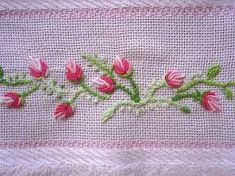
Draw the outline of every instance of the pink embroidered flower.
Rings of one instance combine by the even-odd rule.
[[[122,58],[118,57],[114,60],[113,67],[113,69],[115,73],[122,76],[127,74],[131,72],[131,66],[127,59],[126,58]]]
[[[81,79],[82,77],[83,72],[80,66],[77,64],[76,63],[74,60],[70,60],[66,66],[66,74],[65,72],[66,78],[70,81],[77,81]]]
[[[22,103],[22,99],[20,95],[18,93],[14,92],[6,92],[0,99],[0,101],[1,105],[9,108],[16,108],[20,107]]]
[[[186,77],[179,72],[175,70],[171,70],[167,72],[165,76],[165,80],[168,86],[172,88],[180,88],[178,87],[182,86],[184,78]]]
[[[203,93],[201,103],[202,107],[206,110],[210,111],[217,112],[222,110],[222,107],[220,103],[218,98],[214,92],[212,92],[208,91],[208,92]]]
[[[109,76],[104,75],[102,76],[101,76],[97,78],[93,81],[96,85],[96,89],[97,89],[102,92],[106,93],[110,93],[114,91],[115,87],[115,83],[114,82]]]
[[[54,117],[57,119],[66,119],[72,116],[73,114],[73,109],[71,105],[69,103],[65,102],[62,102],[58,104],[57,105],[54,112]]]
[[[29,67],[28,67],[30,72],[31,73],[29,74],[35,78],[40,78],[45,76],[47,72],[48,67],[47,66],[46,62],[44,60],[40,59],[34,59],[32,57],[29,63]]]

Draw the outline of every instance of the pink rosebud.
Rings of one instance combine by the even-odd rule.
[[[131,72],[131,66],[127,59],[126,58],[122,58],[118,57],[114,60],[113,67],[113,69],[115,73],[122,76],[127,74]]]
[[[212,92],[208,91],[208,92],[203,93],[201,103],[202,107],[206,110],[210,111],[217,112],[222,110],[222,107],[220,103],[218,98],[214,92]]]
[[[171,70],[167,72],[165,76],[165,80],[168,86],[172,88],[180,88],[178,87],[182,86],[184,78],[186,77],[179,72],[175,70]]]
[[[48,67],[47,66],[46,62],[44,60],[40,59],[36,59],[30,58],[29,67],[28,66],[30,73],[30,75],[34,77],[35,78],[40,78],[45,76],[47,72]]]
[[[110,93],[114,91],[115,87],[115,83],[114,82],[109,76],[104,75],[102,76],[101,76],[97,78],[93,81],[96,85],[96,89],[97,89],[102,92],[106,93]]]
[[[14,92],[6,92],[0,99],[0,101],[1,105],[9,108],[16,108],[20,107],[22,103],[22,99],[20,95],[18,93]]]
[[[81,79],[83,72],[80,66],[77,64],[76,63],[74,60],[70,60],[66,66],[65,69],[66,67],[66,72],[65,74],[66,78],[70,81],[77,81]]]
[[[73,109],[70,104],[65,102],[62,102],[58,104],[57,105],[54,112],[54,117],[57,119],[66,119],[72,116],[73,114]]]

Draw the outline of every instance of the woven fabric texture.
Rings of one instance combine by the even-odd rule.
[[[141,6],[200,6],[204,5],[208,6],[215,5],[233,5],[235,4],[234,0],[1,0],[0,5],[0,10],[7,10],[11,9],[11,10],[15,9],[19,10],[20,9],[61,9],[82,8],[111,8]]]
[[[57,176],[62,176],[66,175],[71,176],[75,176],[79,175],[84,176],[90,175],[95,176],[144,176],[142,175],[151,176],[196,176],[200,175],[213,176],[231,176],[234,169],[234,149],[161,149],[139,150],[135,149],[127,150],[80,149],[77,149],[65,147],[66,148],[47,148],[25,149],[10,149],[0,150],[0,175],[9,176],[30,176],[35,175],[46,176],[50,175]]]
[[[97,54],[107,60],[111,64],[115,56],[119,55],[128,57],[135,70],[135,78],[140,88],[141,92],[145,92],[149,83],[153,80],[160,80],[168,68],[175,68],[185,74],[189,78],[194,74],[204,72],[211,64],[220,64],[222,68],[221,72],[217,79],[221,81],[235,80],[235,20],[234,11],[231,7],[219,12],[213,7],[208,11],[202,8],[195,14],[193,10],[186,13],[170,8],[166,11],[160,7],[156,14],[153,9],[140,9],[134,14],[131,8],[123,9],[116,9],[115,14],[110,10],[101,10],[54,11],[51,16],[49,11],[30,11],[16,12],[6,11],[0,13],[0,65],[9,73],[27,72],[28,56],[44,58],[48,64],[50,72],[50,77],[55,79],[69,87],[75,87],[64,79],[65,64],[68,59],[76,59],[84,69],[84,73],[89,81],[99,74],[86,65],[88,64],[79,56],[84,53]],[[110,100],[95,104],[84,99],[79,99],[76,104],[76,114],[69,120],[54,120],[53,115],[53,109],[58,100],[53,96],[47,96],[40,90],[27,98],[24,108],[11,110],[0,107],[0,141],[3,147],[7,147],[8,143],[36,141],[35,142],[45,141],[49,143],[55,141],[68,141],[97,141],[109,143],[117,143],[121,141],[165,141],[169,143],[180,142],[184,143],[191,142],[196,144],[202,142],[209,144],[220,143],[234,144],[235,114],[235,100],[229,101],[221,99],[224,110],[220,113],[213,113],[205,111],[197,104],[189,100],[184,101],[192,107],[192,114],[184,114],[171,107],[161,107],[138,116],[129,110],[120,111],[109,121],[103,124],[100,120],[101,113],[111,105],[119,100],[128,98],[121,92],[117,91]],[[25,87],[16,88],[0,87],[1,94],[8,90],[23,90]],[[159,95],[170,95],[171,91],[162,90]]]

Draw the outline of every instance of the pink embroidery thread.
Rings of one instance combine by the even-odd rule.
[[[1,105],[9,108],[17,108],[21,106],[22,104],[22,100],[21,96],[18,93],[14,92],[9,92],[11,91],[7,92],[0,98],[1,102]]]
[[[175,70],[171,70],[167,72],[165,76],[165,78],[167,85],[171,88],[178,88],[182,86],[183,85],[183,81],[185,77],[184,75],[179,72]]]
[[[57,105],[54,112],[54,117],[57,119],[65,119],[71,117],[73,114],[73,109],[71,105],[69,105],[71,104],[67,102],[63,102],[58,104]]]
[[[65,68],[66,70],[66,71],[65,75],[67,80],[72,81],[78,81],[82,78],[83,74],[83,72],[80,66],[77,64],[76,63],[74,60],[70,60],[67,64]]]
[[[96,89],[102,92],[107,93],[112,93],[115,89],[115,84],[113,80],[108,76],[105,75],[101,76],[97,78],[94,80],[93,81],[96,85]]]
[[[116,74],[122,76],[126,76],[128,73],[129,75],[131,71],[132,73],[132,69],[130,64],[126,58],[122,58],[118,57],[114,60],[113,67],[113,69]]]
[[[222,107],[220,103],[218,98],[214,92],[211,92],[210,91],[203,93],[202,98],[202,99],[201,103],[203,108],[207,110],[216,112],[217,111],[222,111]]]
[[[30,62],[29,63],[29,68],[28,66],[30,74],[30,75],[34,77],[35,78],[41,78],[45,76],[47,72],[47,65],[45,61],[41,59],[37,59],[31,58]]]

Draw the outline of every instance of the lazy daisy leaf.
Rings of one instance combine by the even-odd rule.
[[[231,88],[225,87],[227,88],[224,88],[223,92],[225,96],[228,100],[232,100],[233,96],[233,93]]]
[[[187,106],[183,106],[179,109],[184,113],[190,113],[191,111],[189,107]]]
[[[214,65],[212,65],[212,66],[208,68],[207,77],[209,79],[213,79],[214,78],[219,74],[220,70],[220,65],[216,64]]]
[[[2,79],[4,75],[4,72],[1,66],[0,67],[0,79]]]

